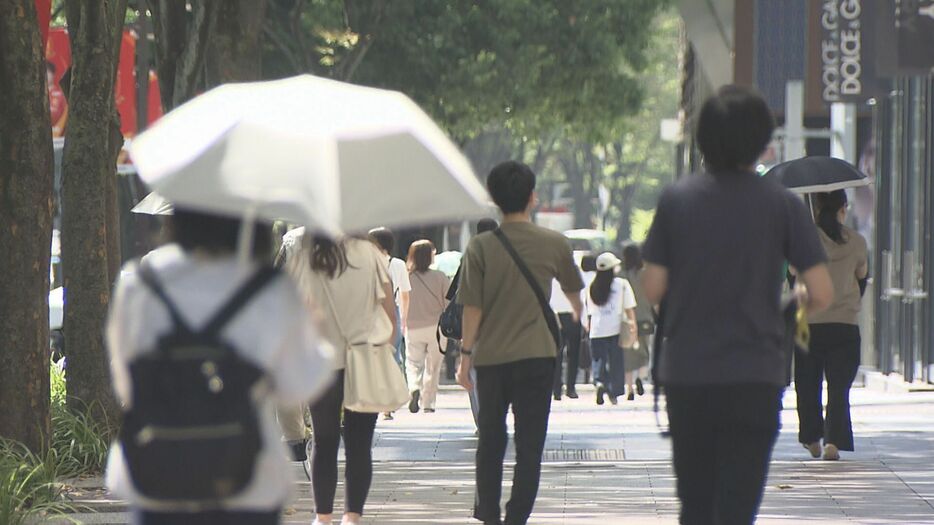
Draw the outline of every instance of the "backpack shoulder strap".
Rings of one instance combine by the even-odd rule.
[[[513,260],[535,294],[541,308],[550,332],[555,342],[556,346],[560,346],[560,331],[556,319],[542,290],[530,270],[510,242],[501,229],[497,228],[493,232],[502,244]]]
[[[210,320],[200,332],[203,335],[216,335],[227,323],[231,321],[254,296],[274,278],[280,273],[277,270],[268,266],[263,266],[240,288]]]
[[[189,326],[184,320],[174,303],[169,297],[162,284],[151,267],[146,264],[139,264],[137,273],[142,282],[150,289],[164,306],[168,312],[176,330],[186,333],[193,333]]]

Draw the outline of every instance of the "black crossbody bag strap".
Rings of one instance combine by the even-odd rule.
[[[560,348],[560,333],[557,321],[553,312],[542,290],[529,269],[507,238],[501,229],[495,229],[494,233],[514,261],[535,294],[541,308],[543,314],[556,346]]]

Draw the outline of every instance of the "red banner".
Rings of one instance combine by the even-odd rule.
[[[125,29],[122,38],[115,88],[115,103],[120,117],[122,134],[126,137],[132,137],[138,132],[137,85],[135,62],[136,56],[136,35]],[[69,37],[66,28],[53,28],[50,32],[46,52],[49,79],[48,83],[53,136],[58,137],[63,136],[68,115],[67,103],[60,85],[60,80],[72,63]],[[160,92],[155,74],[150,71],[147,109],[147,122],[152,123],[162,115]]]

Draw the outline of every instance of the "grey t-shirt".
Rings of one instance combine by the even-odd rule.
[[[644,249],[644,260],[668,269],[668,289],[666,297],[663,350],[660,359],[660,378],[664,383],[684,385],[759,383],[785,385],[788,354],[781,349],[785,331],[781,308],[782,269],[785,260],[802,272],[826,261],[826,257],[814,224],[802,200],[773,181],[748,173],[709,174],[702,173],[686,177],[663,192]]]

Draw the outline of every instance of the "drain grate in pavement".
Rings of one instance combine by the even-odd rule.
[[[592,461],[596,462],[603,461],[621,461],[625,460],[625,453],[623,449],[545,449],[543,456],[543,462],[550,462],[583,461]]]

